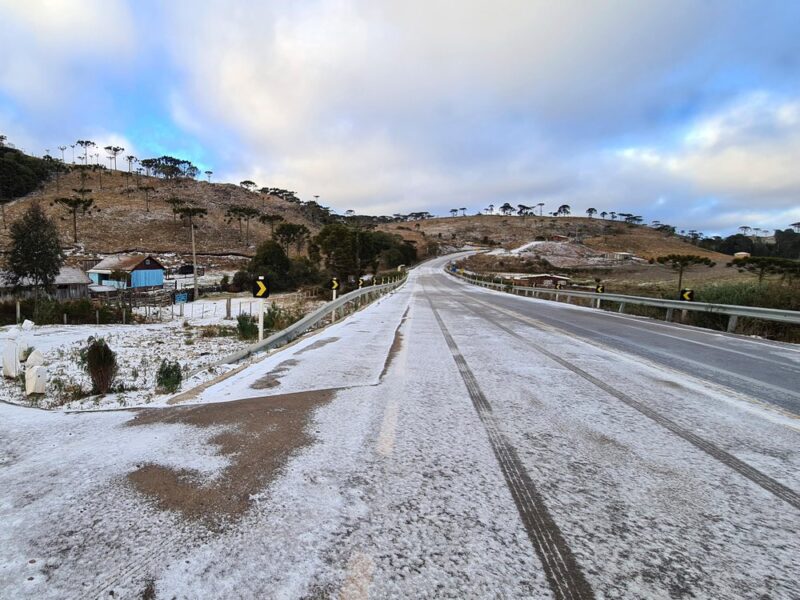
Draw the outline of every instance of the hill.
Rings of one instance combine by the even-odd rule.
[[[440,218],[382,225],[382,229],[400,234],[422,245],[434,243],[444,246],[458,247],[468,244],[499,246],[509,250],[538,239],[548,239],[554,236],[564,236],[574,240],[576,236],[584,245],[599,252],[628,252],[645,259],[670,254],[694,254],[708,257],[718,261],[730,260],[729,256],[696,246],[680,236],[656,230],[649,227],[595,218],[575,217],[556,217],[483,215],[477,216]]]
[[[3,227],[0,231],[0,246],[4,251],[9,242],[7,225],[20,216],[32,202],[38,202],[57,223],[63,244],[72,255],[90,255],[132,251],[159,253],[191,253],[190,227],[175,215],[167,199],[174,197],[207,210],[207,216],[197,220],[196,235],[198,254],[252,255],[257,244],[270,236],[270,226],[254,220],[249,223],[249,236],[245,222],[230,218],[225,215],[232,206],[248,206],[265,213],[279,215],[287,222],[306,225],[314,234],[319,229],[318,225],[306,216],[300,205],[272,195],[249,191],[236,185],[213,183],[185,178],[169,179],[132,175],[122,171],[99,170],[89,173],[85,187],[93,190],[89,194],[99,211],[78,217],[78,244],[73,243],[72,217],[64,207],[54,203],[56,198],[75,195],[72,191],[82,187],[79,172],[72,171],[48,182],[37,191],[4,205]]]

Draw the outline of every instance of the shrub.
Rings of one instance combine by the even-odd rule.
[[[277,331],[285,328],[297,321],[303,316],[302,312],[298,310],[291,310],[282,308],[273,302],[268,308],[264,316],[264,325],[265,329],[270,330]]]
[[[250,274],[246,271],[239,270],[235,273],[232,281],[229,287],[229,291],[234,292],[240,292],[250,286],[252,282],[252,278]]]
[[[258,338],[258,326],[255,318],[250,315],[242,314],[237,317],[237,329],[240,339],[245,340],[250,340]]]
[[[80,353],[80,362],[88,374],[93,384],[92,392],[98,394],[104,394],[110,391],[117,373],[118,367],[116,359],[116,355],[102,338],[96,338],[89,337],[87,346]]]
[[[235,328],[221,325],[210,325],[208,326],[204,326],[200,328],[200,334],[202,338],[227,337],[233,336],[237,334],[237,330]]]
[[[177,361],[162,360],[157,373],[156,380],[158,390],[164,393],[172,393],[176,391],[180,388],[182,381],[182,373],[180,365]]]
[[[220,283],[220,287],[222,291],[226,291],[227,293],[230,284],[230,280],[229,276],[226,274],[221,278]]]

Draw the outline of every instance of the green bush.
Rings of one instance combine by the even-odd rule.
[[[180,388],[182,381],[182,371],[180,365],[177,361],[162,360],[158,369],[156,378],[157,390],[167,393],[173,393]]]
[[[240,292],[250,287],[252,280],[250,273],[240,270],[235,273],[232,281],[228,289],[232,292]]]
[[[81,364],[93,383],[92,392],[96,394],[106,394],[111,390],[118,370],[116,355],[102,338],[88,338],[86,347],[82,349],[79,356]]]
[[[796,286],[782,285],[778,283],[764,283],[760,285],[756,282],[733,282],[711,285],[697,289],[695,299],[699,302],[769,308],[787,310],[800,310],[800,289]],[[736,333],[762,336],[767,338],[790,342],[800,341],[800,327],[776,322],[745,318],[739,318]],[[691,312],[687,321],[691,324],[712,329],[723,330],[727,328],[728,316],[709,313]]]
[[[264,316],[264,328],[271,331],[278,331],[287,327],[300,319],[303,315],[301,311],[284,309],[273,302],[268,308]]]
[[[242,314],[237,317],[237,329],[240,339],[245,340],[250,340],[258,338],[258,326],[255,318],[250,315]]]

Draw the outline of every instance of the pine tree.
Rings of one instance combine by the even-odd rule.
[[[64,257],[60,244],[57,227],[53,221],[46,216],[39,204],[35,202],[23,215],[20,219],[12,223],[10,230],[11,244],[6,260],[6,267],[11,284],[18,286],[24,280],[30,281],[34,288],[34,296],[38,305],[39,287],[50,290],[63,263]]]

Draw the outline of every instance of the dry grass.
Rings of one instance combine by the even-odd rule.
[[[179,252],[186,253],[191,251],[190,229],[174,219],[170,206],[165,201],[173,195],[208,210],[208,217],[199,220],[196,232],[199,252],[210,253],[252,255],[257,244],[270,236],[270,226],[251,221],[249,245],[240,236],[238,222],[226,223],[225,213],[228,207],[235,204],[251,206],[263,211],[281,215],[286,221],[304,224],[314,232],[318,229],[300,213],[297,206],[275,197],[250,192],[231,184],[212,184],[200,181],[171,181],[142,177],[139,185],[156,188],[150,194],[150,212],[145,211],[145,194],[138,190],[135,177],[128,179],[122,171],[104,171],[101,177],[94,172],[86,182],[99,213],[78,217],[78,250],[86,254],[143,251],[155,253]],[[65,247],[73,247],[71,216],[61,206],[50,206],[55,197],[72,195],[72,189],[81,187],[79,175],[75,171],[61,178],[59,190],[55,181],[48,183],[43,190],[15,201],[4,207],[7,225],[20,216],[32,202],[39,201],[47,213],[55,218]],[[5,249],[8,244],[8,230],[4,227],[0,234],[0,245]]]
[[[384,225],[383,229],[416,241],[421,245],[429,241],[437,242],[445,245],[482,244],[488,240],[508,249],[514,248],[540,237],[555,235],[565,235],[574,236],[577,228],[584,245],[603,252],[629,252],[646,259],[667,254],[695,254],[709,257],[718,261],[730,260],[727,256],[699,248],[674,235],[668,235],[644,226],[632,226],[616,221],[575,217],[525,217],[492,215],[482,216],[441,218],[415,222]]]

